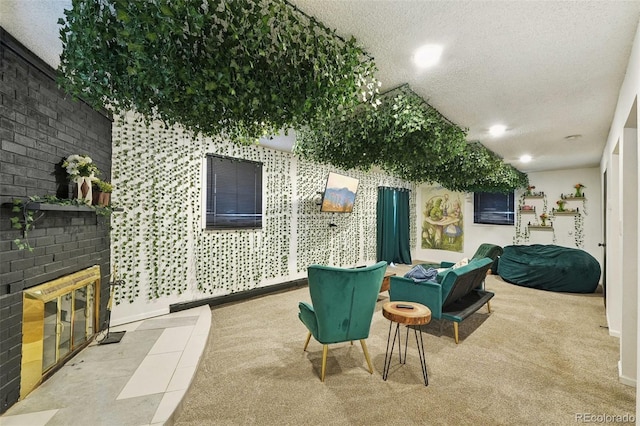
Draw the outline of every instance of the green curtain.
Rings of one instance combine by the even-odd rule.
[[[411,264],[410,243],[409,204],[409,191],[405,189],[392,188],[386,187],[378,187],[377,215],[377,261],[383,261],[404,264]]]

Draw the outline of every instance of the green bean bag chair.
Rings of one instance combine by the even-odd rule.
[[[600,278],[601,270],[599,263],[593,256],[583,250],[551,245],[513,245],[504,247],[498,266],[498,274],[507,282],[526,287],[559,292],[584,293],[592,293],[596,290]]]

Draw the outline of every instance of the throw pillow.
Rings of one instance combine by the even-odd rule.
[[[463,258],[452,266],[452,269],[460,268],[459,267],[468,265],[469,261],[469,259],[467,258]]]

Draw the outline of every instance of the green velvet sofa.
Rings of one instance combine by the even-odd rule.
[[[478,248],[470,260],[473,260],[485,258],[491,258],[493,261],[492,268],[491,266],[492,273],[496,274],[498,269],[498,264],[500,256],[503,254],[503,248],[497,245],[489,243],[482,243]],[[435,265],[431,263],[427,264],[423,264],[424,268],[431,267],[438,269],[443,268],[448,268],[452,267],[455,263],[453,262],[443,261]]]
[[[495,294],[484,289],[484,280],[494,261],[493,259],[486,257],[484,258],[471,260],[469,264],[455,269],[448,269],[442,273],[440,282],[434,281],[415,282],[409,278],[393,276],[390,280],[390,287],[389,291],[390,301],[407,301],[420,303],[428,307],[431,311],[433,319],[452,321],[454,326],[454,338],[457,345],[459,341],[458,324],[486,304],[490,313],[490,300]]]

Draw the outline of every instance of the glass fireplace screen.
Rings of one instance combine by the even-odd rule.
[[[89,268],[23,291],[23,332],[21,378],[21,398],[23,398],[35,388],[47,375],[65,362],[68,358],[92,339],[98,329],[100,282],[100,266],[96,265]]]

